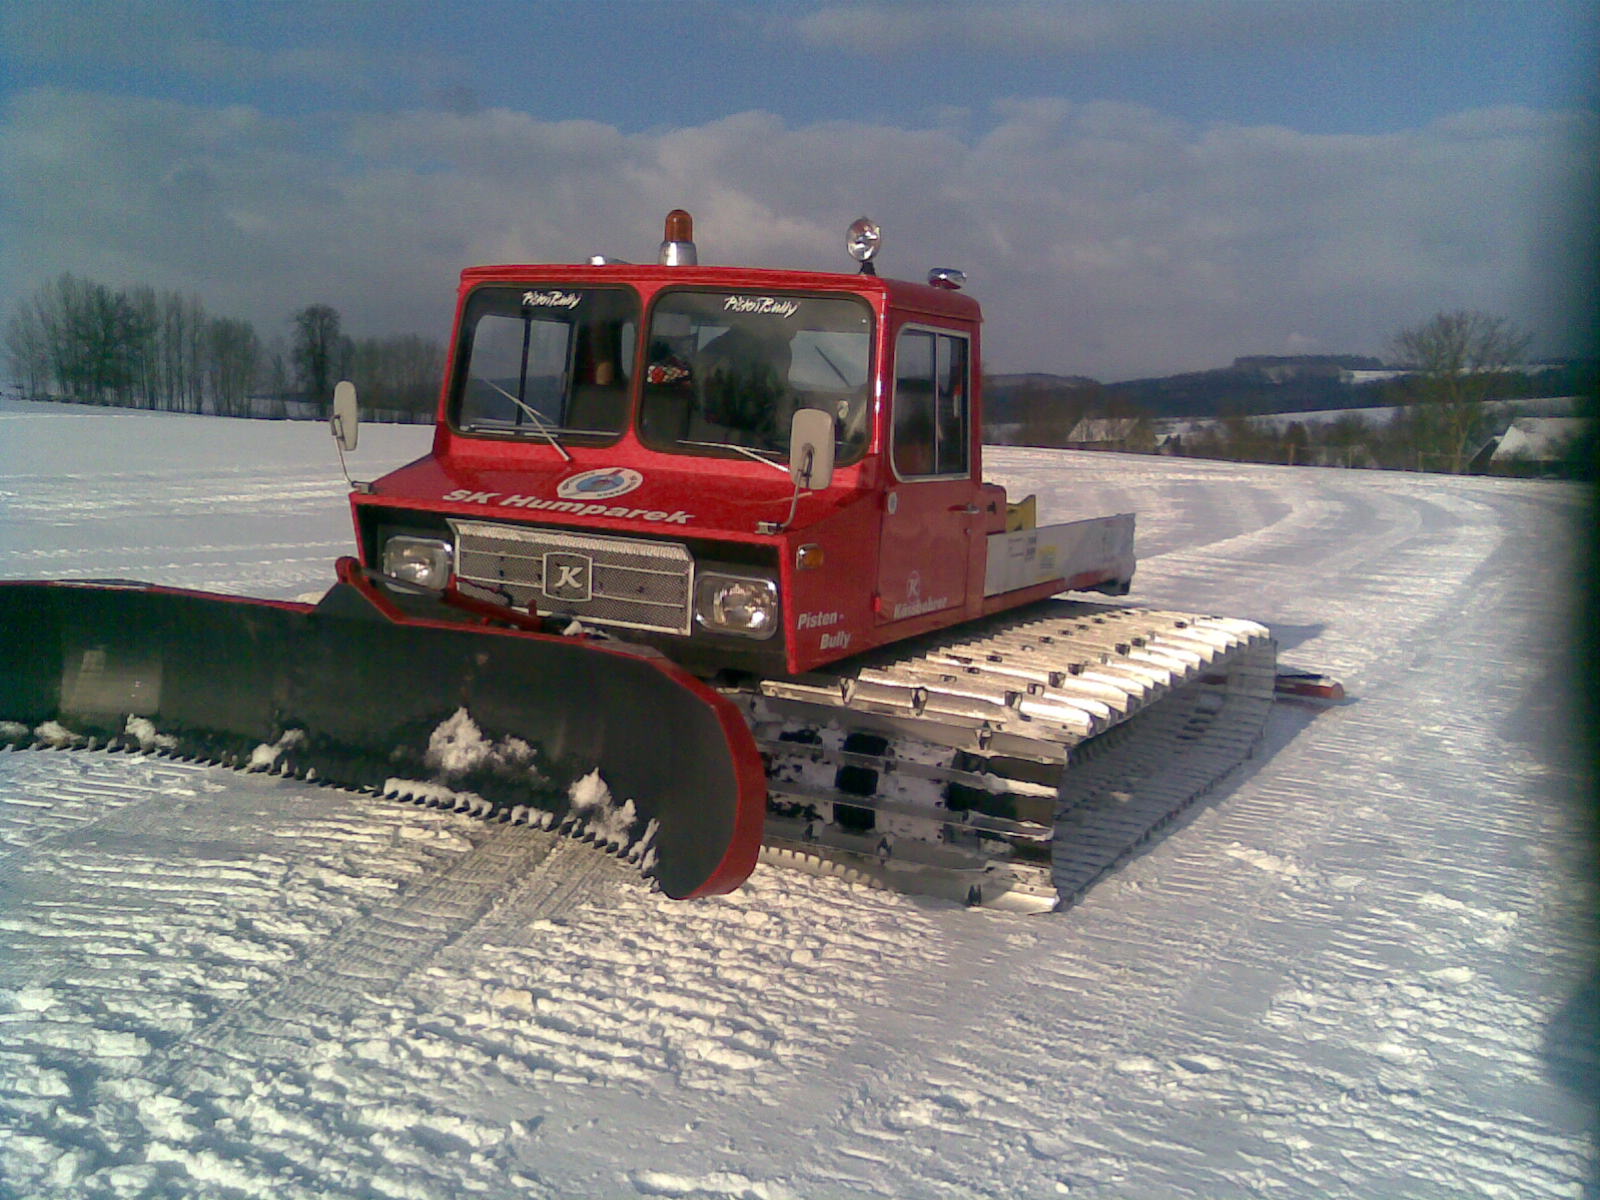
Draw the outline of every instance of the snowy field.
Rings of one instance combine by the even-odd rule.
[[[1264,753],[1240,776],[1067,913],[1019,919],[760,869],[739,895],[694,904],[664,901],[611,860],[541,834],[269,778],[140,757],[28,752],[0,754],[0,1197],[540,1198],[545,1197],[1189,1197],[1536,1198],[1581,1196],[1595,1185],[1594,977],[1585,932],[1594,911],[1568,755],[1567,573],[1581,494],[1569,484],[1286,468],[1016,449],[990,452],[990,477],[1039,497],[1049,519],[1132,509],[1142,522],[1136,602],[1254,617],[1272,624],[1288,662],[1342,676],[1353,700],[1327,712],[1279,705]],[[276,597],[321,590],[350,539],[344,484],[323,427],[11,404],[0,408],[0,577],[127,577]],[[366,427],[351,471],[368,477],[425,451],[425,428]]]

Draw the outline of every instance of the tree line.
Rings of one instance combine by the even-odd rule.
[[[1496,460],[1490,463],[1459,455],[1456,437],[1441,427],[1440,414],[1419,404],[1396,409],[1385,422],[1372,422],[1353,412],[1325,422],[1263,422],[1259,417],[1231,416],[1214,422],[1198,433],[1185,436],[1168,452],[1194,457],[1232,461],[1452,473],[1483,471],[1499,474],[1550,475],[1578,479],[1596,479],[1597,442],[1593,428],[1546,448],[1553,457]],[[1474,451],[1488,450],[1520,414],[1513,407],[1495,412],[1487,408],[1473,417],[1468,443]]]
[[[1404,373],[1373,391],[1372,406],[1393,408],[1387,420],[1374,421],[1354,411],[1327,421],[1298,420],[1282,415],[1272,418],[1237,408],[1191,425],[1189,432],[1163,437],[1160,423],[1149,412],[1095,381],[1083,380],[1061,388],[1024,388],[1011,406],[1018,422],[1017,443],[1031,445],[1077,446],[1242,461],[1465,473],[1475,456],[1519,414],[1484,401],[1546,395],[1520,366],[1532,338],[1505,318],[1474,311],[1441,312],[1392,336],[1389,360]],[[1510,470],[1541,470],[1584,479],[1596,476],[1596,445],[1593,431],[1570,439],[1559,462],[1512,464]],[[1593,394],[1597,385],[1595,363],[1582,363],[1538,378],[1563,394]]]
[[[1184,443],[1183,454],[1232,460],[1460,473],[1488,469],[1474,461],[1519,416],[1514,407],[1486,403],[1535,395],[1520,368],[1533,337],[1506,318],[1472,310],[1442,312],[1394,334],[1390,346],[1391,360],[1406,372],[1385,386],[1380,403],[1394,409],[1387,420],[1377,424],[1352,413],[1324,422],[1265,422],[1236,416],[1223,419]],[[1559,456],[1538,462],[1510,460],[1493,469],[1510,473],[1551,473],[1585,479],[1596,477],[1596,439],[1593,427],[1545,451]],[[1596,382],[1593,363],[1557,372],[1558,384],[1579,393],[1593,392]]]
[[[66,273],[40,288],[16,307],[5,328],[4,343],[13,376],[28,396],[167,411],[237,416],[285,416],[291,401],[308,400],[320,414],[327,411],[335,381],[353,379],[365,408],[432,419],[446,360],[443,345],[416,335],[352,338],[343,333],[339,311],[326,304],[312,304],[289,317],[286,333],[264,341],[249,321],[209,315],[197,297],[141,285],[119,290]]]

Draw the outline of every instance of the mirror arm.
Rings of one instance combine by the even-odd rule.
[[[781,533],[792,525],[795,519],[799,502],[803,496],[813,494],[802,487],[800,483],[796,482],[788,514],[782,522],[758,521],[756,527],[758,533],[769,535]]]
[[[826,488],[831,481],[834,443],[837,435],[837,423],[832,414],[816,409],[801,409],[796,412],[791,423],[789,452],[790,464],[788,471],[794,485],[789,512],[782,522],[758,521],[756,527],[758,533],[769,535],[780,533],[794,524],[801,496],[813,494],[817,488]]]

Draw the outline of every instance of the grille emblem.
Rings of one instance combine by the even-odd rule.
[[[585,555],[568,552],[548,552],[543,557],[543,577],[541,590],[549,599],[567,602],[586,602],[591,599],[592,585],[592,559]]]
[[[549,615],[557,613],[580,618],[585,625],[638,629],[687,636],[693,631],[692,604],[694,562],[686,546],[674,542],[588,535],[564,530],[469,520],[451,521],[457,544],[456,577],[505,597],[516,609]]]

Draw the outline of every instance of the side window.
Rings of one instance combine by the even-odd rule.
[[[902,331],[897,341],[892,446],[893,465],[901,478],[964,474],[968,471],[969,435],[967,338],[911,328]]]

